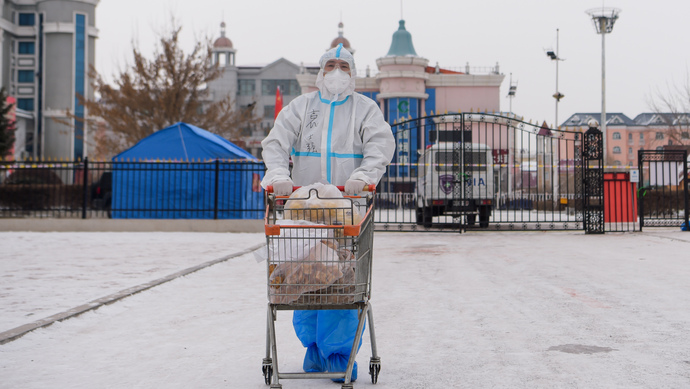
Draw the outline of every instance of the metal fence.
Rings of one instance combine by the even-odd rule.
[[[432,116],[396,123],[392,127],[396,142],[396,154],[377,188],[375,221],[377,230],[411,231],[518,230],[584,230],[588,233],[639,231],[645,226],[679,226],[688,221],[688,180],[687,151],[639,151],[639,170],[604,171],[602,134],[599,130],[561,131],[525,122],[519,118],[486,113],[461,113]],[[264,198],[259,184],[265,170],[264,162],[215,160],[207,161],[86,161],[0,161],[0,217],[100,218],[162,218],[197,219],[262,218],[264,210]]]
[[[0,163],[0,217],[91,218],[107,217],[120,218],[224,219],[247,218],[259,219],[263,217],[264,207],[263,194],[259,185],[265,170],[264,163],[241,160],[177,161],[85,161],[7,161]]]
[[[640,227],[669,226],[685,225],[688,230],[689,204],[688,150],[639,150],[638,157],[639,176],[641,184],[638,192],[640,220]]]
[[[396,155],[379,185],[377,220],[377,228],[387,230],[442,230],[455,231],[467,229],[502,230],[563,230],[583,228],[582,196],[576,176],[581,166],[581,145],[583,132],[562,131],[526,122],[517,117],[486,113],[461,113],[430,116],[394,124],[392,128],[397,142]]]
[[[484,230],[584,230],[589,233],[640,231],[643,226],[679,226],[687,218],[688,186],[687,169],[683,174],[680,161],[688,157],[660,151],[655,163],[640,158],[639,171],[627,170],[605,171],[603,157],[603,135],[597,128],[562,131],[526,122],[516,117],[485,113],[459,113],[432,116],[396,123],[392,127],[397,143],[396,154],[378,188],[376,223],[379,230],[410,230],[461,231],[469,229]],[[630,177],[632,172],[644,180],[639,191],[637,180]],[[663,185],[659,178],[663,174],[670,176]],[[663,172],[660,160],[665,158]],[[650,185],[650,170],[653,178]],[[656,155],[650,151],[646,155]]]

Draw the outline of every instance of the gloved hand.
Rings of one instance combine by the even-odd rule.
[[[350,179],[346,181],[344,189],[345,189],[345,193],[348,195],[355,195],[363,191],[364,187],[365,187],[366,183],[363,181],[355,179]]]
[[[286,179],[288,180],[284,180],[278,181],[273,183],[273,191],[275,195],[280,196],[287,196],[291,195],[293,191],[293,187],[294,183],[291,179]]]

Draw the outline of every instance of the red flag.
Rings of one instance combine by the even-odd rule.
[[[279,113],[282,109],[283,103],[283,98],[282,93],[279,86],[277,87],[275,105],[274,122],[277,117]]]

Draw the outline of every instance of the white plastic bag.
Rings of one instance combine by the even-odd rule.
[[[301,187],[294,192],[286,202],[285,207],[285,219],[306,220],[327,225],[356,225],[363,219],[352,199],[344,198],[340,190],[336,186],[329,184],[317,183],[310,185]]]

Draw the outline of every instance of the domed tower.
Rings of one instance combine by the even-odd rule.
[[[221,36],[214,41],[212,49],[212,61],[215,66],[217,64],[221,72],[220,76],[208,83],[209,97],[211,101],[219,101],[229,96],[234,99],[236,97],[238,88],[238,69],[235,63],[235,50],[230,39],[226,37],[225,22],[221,22]]]
[[[380,91],[377,97],[383,109],[386,120],[392,125],[396,122],[404,121],[413,118],[424,117],[425,104],[429,96],[426,92],[426,83],[430,75],[425,71],[429,61],[417,55],[412,42],[412,35],[405,29],[405,20],[400,20],[398,30],[393,34],[391,46],[386,56],[375,60],[380,71],[376,76],[379,83]],[[397,169],[389,173],[391,177],[410,177],[411,171],[405,165],[416,162],[418,157],[417,151],[423,142],[422,136],[416,128],[396,133],[397,128],[393,127],[397,145],[394,162],[399,164]]]
[[[412,41],[412,37],[410,33],[405,29],[405,20],[400,20],[398,29],[393,35],[392,42],[388,52],[386,56],[418,56],[414,48]]]
[[[341,21],[338,25],[338,37],[335,38],[331,43],[329,49],[335,48],[338,44],[342,43],[344,48],[348,50],[350,53],[354,54],[355,50],[350,46],[350,42],[344,37],[343,33],[343,29],[344,25]]]
[[[376,77],[379,82],[380,92],[377,97],[387,114],[386,119],[391,123],[412,117],[414,118],[423,116],[425,100],[429,97],[426,91],[426,82],[429,78],[429,74],[425,71],[429,61],[417,55],[412,42],[412,35],[405,29],[405,20],[400,20],[398,30],[393,34],[392,41],[387,55],[376,60],[379,71]]]
[[[213,63],[218,65],[220,67],[231,66],[235,66],[235,52],[236,52],[230,39],[225,36],[226,32],[225,30],[226,26],[225,22],[221,22],[221,35],[213,44],[212,53],[213,51]]]

